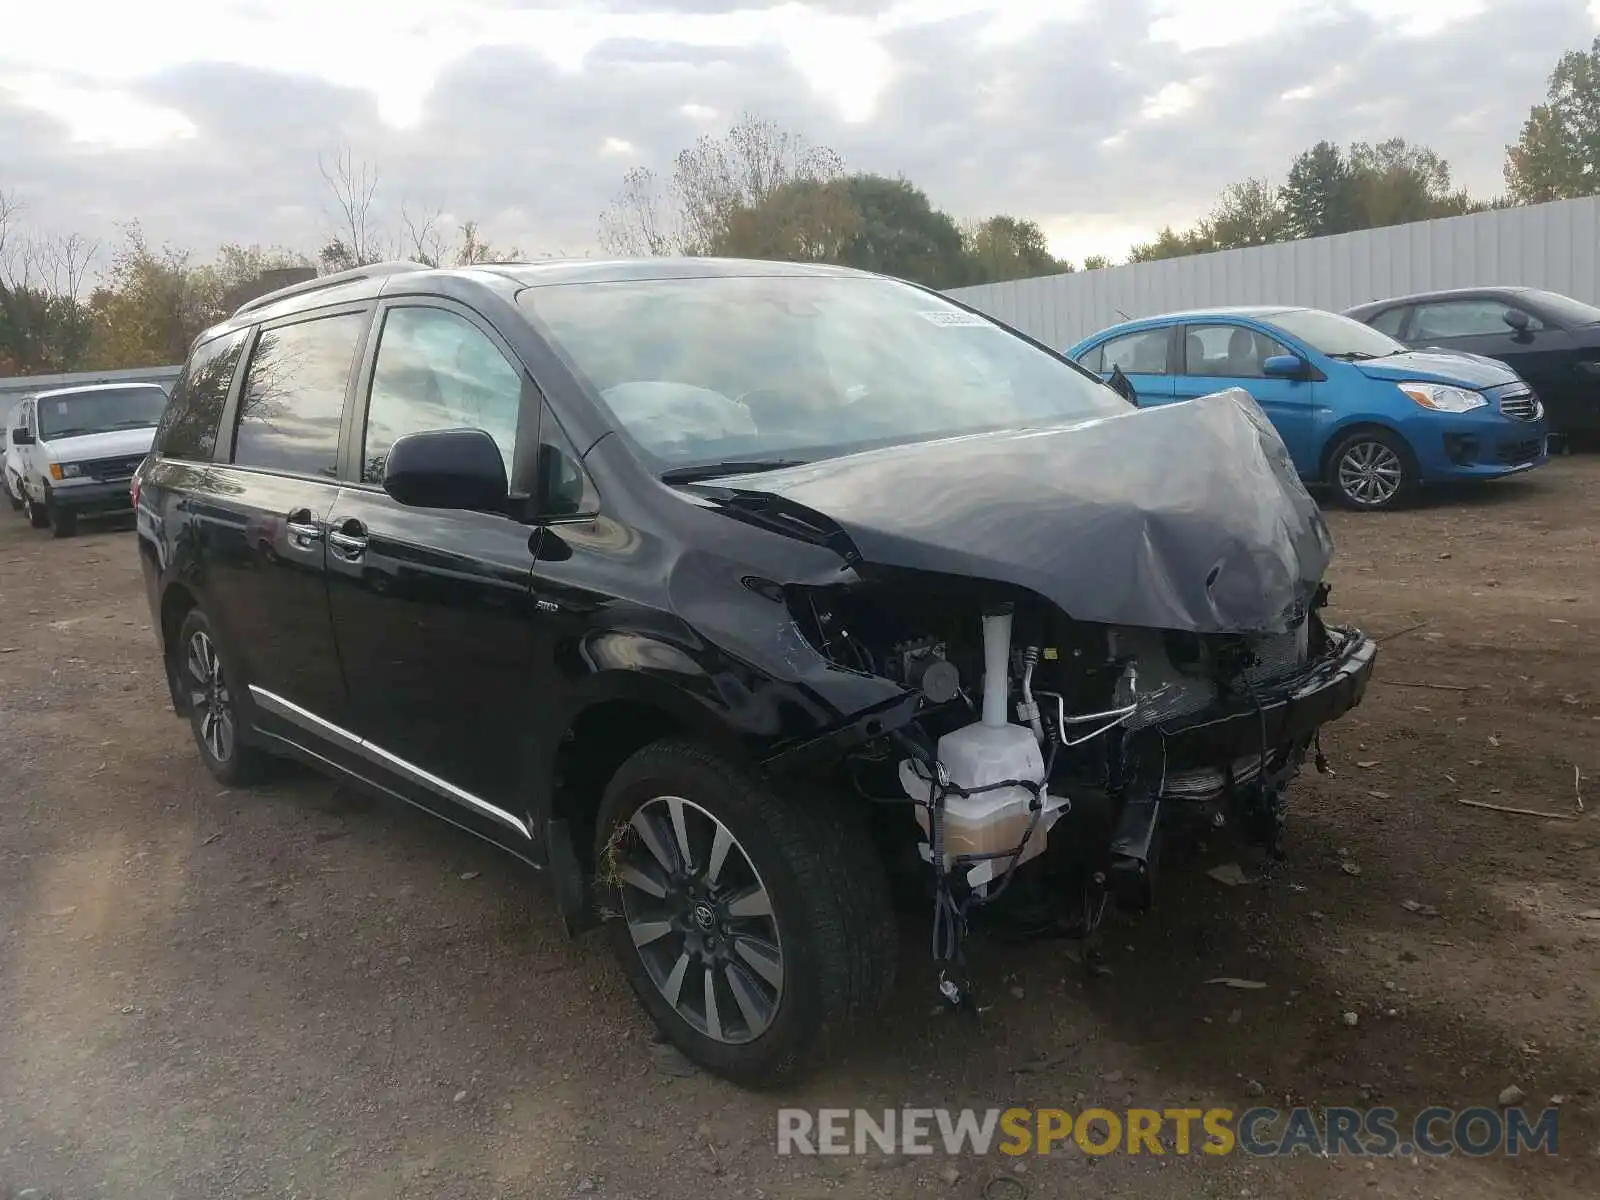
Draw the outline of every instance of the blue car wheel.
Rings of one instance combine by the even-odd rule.
[[[1348,508],[1370,511],[1392,508],[1405,501],[1416,484],[1416,472],[1409,449],[1400,438],[1384,430],[1368,429],[1354,432],[1340,442],[1329,459],[1328,479],[1338,500]]]

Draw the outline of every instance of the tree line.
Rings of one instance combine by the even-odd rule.
[[[492,246],[475,221],[451,219],[439,206],[387,202],[379,170],[345,148],[318,163],[327,192],[328,225],[315,253],[243,243],[225,244],[209,263],[172,244],[152,245],[136,222],[125,225],[111,248],[78,234],[47,234],[29,226],[23,205],[0,185],[0,376],[176,364],[200,331],[226,316],[270,274],[289,268],[331,271],[399,257],[436,266],[522,259],[519,250]],[[1006,214],[964,221],[934,207],[924,191],[906,178],[847,171],[839,154],[749,113],[720,136],[705,136],[679,153],[664,178],[645,168],[630,170],[599,220],[599,242],[607,253],[632,255],[709,254],[833,263],[878,271],[942,289],[1078,270],[1050,253],[1044,230],[1032,219]],[[1563,54],[1549,77],[1546,101],[1532,107],[1516,143],[1506,147],[1504,195],[1480,200],[1453,185],[1450,164],[1430,148],[1401,138],[1343,146],[1323,140],[1296,156],[1281,179],[1250,178],[1227,186],[1204,216],[1186,229],[1163,228],[1152,241],[1131,247],[1127,262],[1142,262],[1600,193],[1600,41]],[[1114,265],[1108,258],[1090,257],[1080,265],[1085,271]]]

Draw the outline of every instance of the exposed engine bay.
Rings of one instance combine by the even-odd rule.
[[[1323,769],[1317,729],[1358,701],[1374,648],[1361,634],[1323,625],[1327,585],[1313,587],[1277,633],[1204,634],[1076,621],[1038,595],[973,579],[912,570],[872,570],[864,581],[831,587],[791,587],[785,599],[804,637],[837,668],[886,678],[921,697],[914,720],[849,752],[842,765],[855,792],[883,806],[890,834],[914,845],[934,900],[934,949],[943,997],[953,1005],[969,1002],[961,947],[977,912],[1004,913],[1032,928],[1092,937],[1108,900],[1139,909],[1151,904],[1160,838],[1183,827],[1235,831],[1275,856],[1284,824],[1287,787],[1310,754]],[[1307,694],[1326,699],[1342,660],[1362,659],[1346,699],[1289,717]]]

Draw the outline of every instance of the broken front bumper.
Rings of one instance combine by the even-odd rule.
[[[1251,757],[1312,737],[1320,727],[1340,717],[1360,703],[1371,676],[1377,653],[1377,642],[1357,630],[1334,627],[1328,630],[1331,647],[1306,672],[1276,684],[1257,687],[1253,694],[1235,695],[1196,714],[1172,719],[1157,726],[1167,762],[1178,767],[1225,764]]]

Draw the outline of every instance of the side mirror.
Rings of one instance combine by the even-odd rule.
[[[1268,377],[1285,378],[1298,378],[1305,374],[1307,365],[1305,361],[1297,355],[1287,354],[1269,356],[1262,363],[1263,374]]]
[[[1530,319],[1527,313],[1516,309],[1507,309],[1502,315],[1503,321],[1520,337],[1528,334],[1530,323]]]
[[[413,433],[397,439],[390,448],[384,468],[383,489],[401,504],[414,507],[503,512],[508,504],[509,486],[502,455],[492,436],[480,429],[460,428]]]
[[[35,439],[31,432],[25,427],[15,427],[11,432],[11,440],[13,444],[18,446],[35,444]]]

